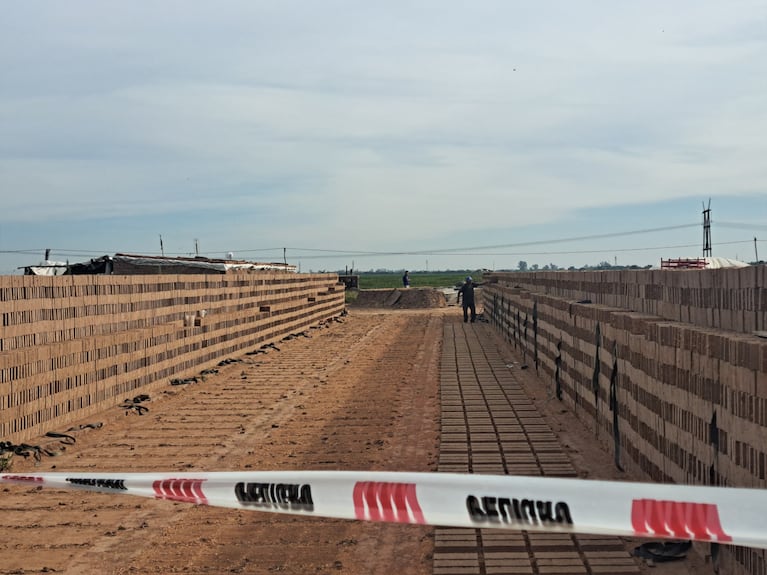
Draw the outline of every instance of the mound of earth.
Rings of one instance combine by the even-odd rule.
[[[402,288],[400,289],[376,289],[360,290],[355,300],[348,305],[353,307],[366,308],[418,309],[447,307],[446,295],[442,291],[432,288]]]

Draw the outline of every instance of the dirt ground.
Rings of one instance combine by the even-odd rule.
[[[399,288],[397,289],[375,289],[359,291],[351,305],[355,309],[367,308],[386,309],[414,309],[441,308],[447,306],[447,298],[443,292],[430,288]]]
[[[57,457],[45,457],[38,463],[17,457],[11,463],[14,474],[26,471],[137,471],[356,470],[436,471],[439,445],[439,369],[443,316],[459,310],[437,304],[428,309],[350,309],[349,315],[259,353],[235,358],[197,383],[173,386],[165,383],[150,393],[149,411],[140,416],[135,409],[116,408],[76,425],[104,424],[70,432],[77,440],[74,445],[48,444],[63,451]],[[367,523],[216,508],[132,497],[11,485],[2,487],[0,502],[0,574],[58,573],[147,573],[380,574],[423,575],[432,573],[433,528],[423,526]],[[575,463],[584,476],[611,478],[609,457],[578,434],[576,423],[538,398],[549,424],[564,437]],[[701,573],[681,567],[653,569],[658,575]]]
[[[441,317],[425,311],[392,313],[355,315],[281,344],[222,367],[203,382],[180,386],[165,386],[150,394],[147,413],[117,408],[81,423],[103,423],[103,427],[72,432],[78,441],[56,457],[44,457],[39,464],[16,457],[10,471],[115,471],[372,470],[435,471],[439,427],[438,366],[442,328]],[[141,498],[3,485],[0,501],[0,572],[5,573],[378,573],[431,574],[432,528],[421,526],[378,524],[233,510]]]

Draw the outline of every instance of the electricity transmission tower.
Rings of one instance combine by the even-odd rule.
[[[703,224],[704,233],[703,240],[703,257],[712,257],[711,228],[710,216],[711,210],[710,206],[711,200],[709,197],[708,208],[704,202],[703,207],[703,215],[704,219]]]

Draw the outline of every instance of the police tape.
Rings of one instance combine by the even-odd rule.
[[[767,531],[764,527],[764,517],[767,512],[767,490],[536,477],[427,473],[328,471],[281,471],[277,472],[93,473],[2,474],[0,481],[56,488],[71,488],[110,493],[119,493],[195,504],[291,514],[357,520],[475,528],[488,528],[656,538],[686,539],[767,548]]]

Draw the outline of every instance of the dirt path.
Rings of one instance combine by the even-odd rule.
[[[78,442],[56,458],[45,457],[39,465],[16,458],[12,471],[134,471],[359,470],[436,471],[439,454],[440,407],[439,384],[444,315],[460,313],[455,307],[425,310],[353,310],[346,319],[309,332],[309,338],[294,338],[265,353],[244,356],[197,384],[170,386],[150,398],[145,415],[116,408],[98,419],[104,427],[74,432]],[[141,498],[11,486],[3,487],[0,502],[0,574],[60,573],[140,573],[367,574],[428,575],[433,572],[434,528],[412,525],[367,523],[232,510]],[[598,448],[576,420],[547,399],[545,386],[529,370],[514,372],[565,448],[580,477],[634,479],[616,475],[610,458]],[[683,575],[711,572],[690,563],[655,567],[656,575]],[[506,364],[520,361],[506,345]]]
[[[37,468],[31,462],[15,460],[12,471],[155,471],[313,469],[435,471],[438,446],[438,370],[441,317],[427,312],[405,312],[398,314],[361,313],[346,321],[281,344],[280,348],[228,365],[202,383],[172,388],[145,404],[151,410],[143,415],[108,413],[103,427],[79,432],[77,444],[57,458],[45,458]],[[432,529],[428,527],[376,524],[200,507],[174,502],[12,486],[4,488],[0,508],[2,573],[316,573],[399,573],[403,575],[431,573]]]

